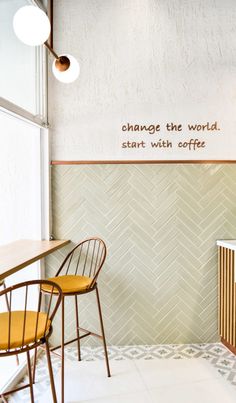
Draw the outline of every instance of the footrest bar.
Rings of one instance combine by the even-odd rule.
[[[3,393],[0,396],[4,396],[3,397],[9,394],[11,394],[26,388],[31,386],[29,385],[31,384],[28,384],[24,385],[20,387],[13,389],[9,391],[7,391]]]
[[[77,329],[84,331],[84,332],[88,332],[87,336],[88,335],[91,335],[96,337],[100,339],[103,339],[102,336],[90,331],[89,331],[86,329],[80,327]]]
[[[89,332],[85,334],[81,336],[80,335],[78,339],[81,339],[86,337],[92,334],[90,333],[92,332]]]
[[[61,348],[61,345],[58,345],[58,346],[51,348],[50,351],[54,352],[55,350]],[[77,341],[77,338],[74,339],[65,343],[64,342],[64,346],[65,346],[73,342]]]

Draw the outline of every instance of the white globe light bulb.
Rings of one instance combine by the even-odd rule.
[[[28,5],[30,6],[25,6],[19,9],[14,16],[13,23],[14,32],[19,39],[24,43],[31,46],[35,46],[42,45],[48,38],[50,34],[51,28],[49,19],[42,9],[32,5]]]
[[[64,71],[60,71],[56,66],[56,60],[53,62],[52,69],[54,76],[60,81],[64,83],[70,83],[74,81],[78,78],[80,72],[80,68],[79,64],[75,58],[72,56],[67,54],[65,55],[60,55],[59,57],[65,56],[69,59],[70,63],[70,65],[68,69]]]

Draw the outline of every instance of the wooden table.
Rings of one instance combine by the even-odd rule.
[[[6,245],[0,246],[0,281],[27,266],[57,250],[68,244],[71,241],[67,240],[54,240],[50,241],[44,240],[19,240]]]

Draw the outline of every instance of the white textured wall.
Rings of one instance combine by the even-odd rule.
[[[235,115],[236,85],[236,2],[231,0],[55,0],[54,45],[56,51],[72,53],[79,61],[81,66],[81,74],[76,83],[65,85],[57,82],[53,77],[50,81],[50,117],[53,135],[53,159],[71,160],[96,159],[147,158],[147,152],[131,150],[121,153],[120,144],[123,137],[120,126],[125,122],[148,123],[175,121],[185,124],[190,121],[219,121],[222,131],[212,142],[208,134],[209,149],[203,152],[203,158],[234,158],[233,142],[236,123]],[[196,153],[186,152],[176,156],[189,159],[196,157]],[[163,156],[155,151],[148,156],[153,159]],[[228,151],[222,152],[227,143]],[[184,138],[188,138],[189,134],[183,133]]]

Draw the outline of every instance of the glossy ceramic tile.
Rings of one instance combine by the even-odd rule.
[[[150,392],[141,392],[137,393],[128,393],[124,395],[108,396],[110,397],[104,398],[106,397],[96,399],[91,401],[91,400],[68,401],[67,403],[152,403],[153,401],[149,393]]]
[[[66,366],[65,389],[65,402],[77,403],[88,402],[93,403],[124,402],[131,403],[135,402],[150,403],[232,403],[236,401],[236,389],[225,380],[222,377],[216,368],[211,365],[206,359],[201,358],[191,359],[160,359],[156,358],[151,360],[139,359],[141,360],[129,360],[111,361],[112,378],[107,378],[105,372],[104,363],[100,361],[88,362],[75,362]],[[50,394],[48,391],[42,398],[39,403],[50,401]],[[60,380],[58,375],[55,383],[60,397]]]
[[[231,385],[226,383],[225,379],[213,379],[209,380],[193,382],[184,383],[180,385],[173,385],[170,387],[163,387],[151,389],[149,390],[151,401],[153,403],[235,403],[236,399],[236,390]]]
[[[84,402],[99,403],[134,403],[149,403],[151,398],[151,403],[170,403],[185,403],[184,398],[189,403],[195,403],[194,399],[196,395],[199,403],[209,403],[209,399],[213,399],[207,386],[211,389],[216,384],[217,398],[221,395],[221,403],[231,403],[231,394],[236,397],[236,357],[220,343],[213,344],[169,345],[109,346],[109,352],[110,364],[113,378],[107,379],[102,347],[82,347],[82,362],[78,363],[76,347],[66,347],[66,383],[69,387],[68,403],[80,403]],[[34,387],[35,403],[52,403],[49,387],[48,373],[45,369],[46,363],[45,355],[38,359],[36,383]],[[10,397],[9,403],[29,402],[29,391],[26,389]],[[52,354],[53,367],[59,385],[60,359]],[[160,400],[160,394],[166,401]],[[216,399],[210,403],[219,403]],[[28,382],[26,377],[23,382]],[[81,386],[81,378],[84,382]]]
[[[112,376],[108,379],[105,366],[102,361],[90,362],[79,362],[67,364],[65,367],[65,398],[67,402],[74,401],[92,400],[98,398],[111,398],[116,395],[124,395],[133,392],[137,393],[145,391],[146,389],[145,385],[137,369],[134,361],[128,360],[124,361],[111,361],[111,370]],[[56,386],[58,391],[60,391],[60,376],[56,376]],[[46,396],[43,400],[46,401]]]
[[[152,388],[160,386],[171,386],[179,384],[187,383],[192,381],[196,381],[216,379],[221,377],[217,369],[212,366],[208,361],[202,358],[194,359],[191,360],[187,359],[175,359],[171,358],[166,360],[160,359],[147,360],[143,359],[139,360],[135,360],[135,364],[147,388]]]

